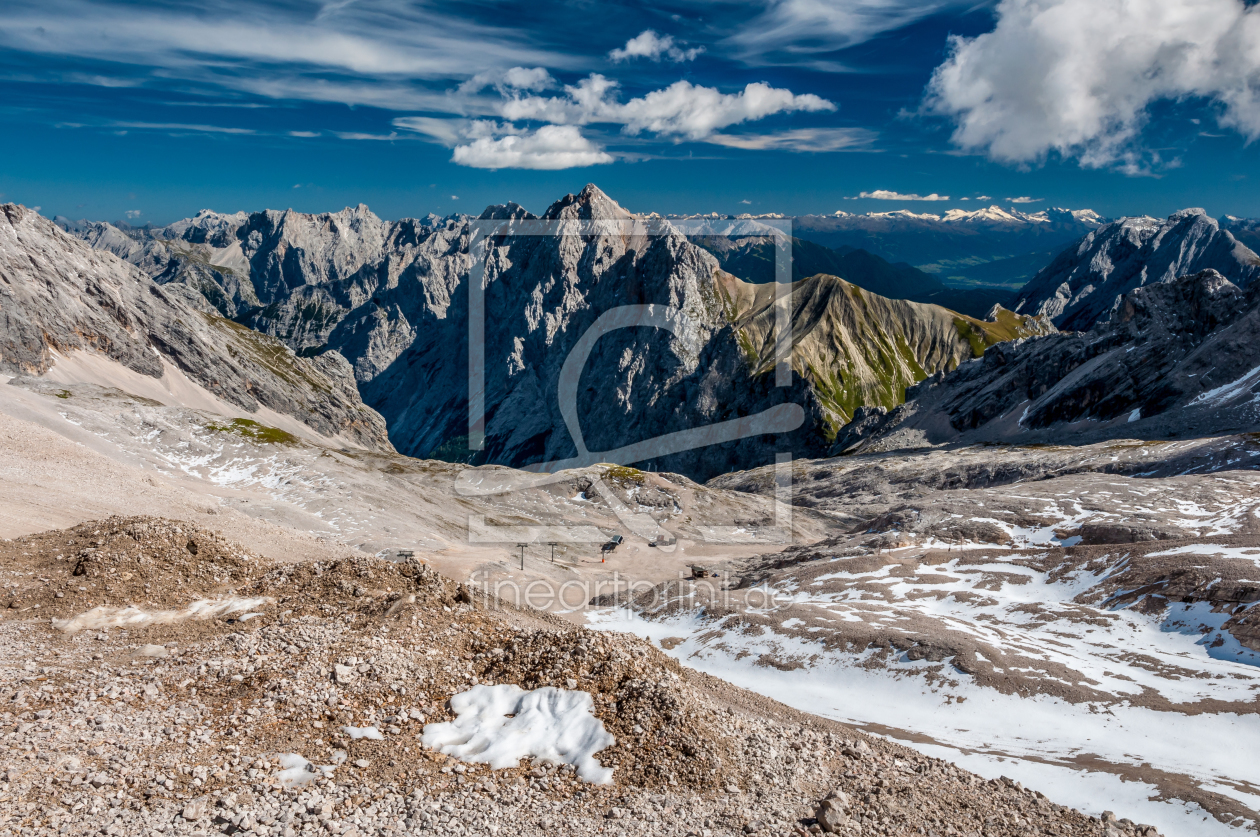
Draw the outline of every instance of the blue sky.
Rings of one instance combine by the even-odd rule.
[[[134,2],[119,0],[8,0],[0,10],[0,193],[52,215],[164,223],[197,211],[278,208],[324,211],[363,201],[386,218],[479,210],[512,199],[535,211],[592,180],[633,211],[722,212],[942,211],[1027,198],[1020,208],[1089,207],[1105,214],[1165,214],[1188,205],[1215,213],[1259,216],[1260,12],[1238,0],[1008,0],[999,3],[926,0],[763,0],[759,2],[505,2],[433,3],[414,0],[222,0]],[[878,192],[902,197],[884,200],[857,197]]]

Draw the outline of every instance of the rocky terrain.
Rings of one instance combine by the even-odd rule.
[[[10,203],[0,209],[0,372],[46,374],[60,359],[80,351],[98,354],[138,374],[159,380],[176,369],[221,400],[246,413],[255,413],[262,407],[292,417],[325,437],[342,437],[355,444],[378,449],[391,449],[382,417],[362,403],[347,360],[335,351],[304,359],[279,342],[217,315],[201,295],[178,284],[161,286],[111,254],[93,250],[34,212]]]
[[[1094,818],[1064,807],[1009,779],[987,781],[943,762],[825,720],[800,714],[681,667],[645,642],[622,635],[595,632],[475,596],[415,558],[401,563],[369,558],[277,564],[196,526],[152,517],[104,519],[0,543],[0,572],[8,605],[0,614],[0,670],[4,670],[4,770],[0,774],[0,834],[403,834],[970,834],[1154,835],[1156,830],[1109,813]],[[534,759],[497,771],[451,759],[422,746],[423,729],[450,717],[449,698],[480,682],[584,690],[593,697],[594,714],[616,741],[597,755],[614,772],[610,785],[585,784],[567,763]]]
[[[483,604],[490,595],[523,604],[523,590],[561,590],[530,603],[600,630],[639,633],[683,664],[808,712],[877,733],[995,780],[1006,776],[1095,817],[1110,809],[1165,832],[1232,833],[1257,817],[1247,766],[1221,752],[1249,752],[1256,684],[1248,658],[1248,537],[1256,524],[1248,437],[1145,444],[1121,441],[1089,447],[980,447],[901,454],[867,454],[736,473],[704,486],[682,477],[603,465],[549,476],[334,448],[183,407],[147,403],[115,388],[18,378],[0,388],[4,458],[0,458],[0,536],[16,537],[137,510],[228,533],[276,560],[328,564],[408,549]],[[103,603],[85,581],[38,597],[16,608],[68,606],[46,616],[76,617]],[[201,581],[180,584],[189,597],[158,597],[152,581],[137,607],[176,611],[189,606]],[[1173,551],[1138,565],[1105,543],[1119,532],[1146,553]],[[107,572],[122,593],[141,595],[122,565]],[[275,595],[231,578],[228,587],[245,600]],[[970,832],[941,812],[924,830]],[[807,820],[827,790],[820,787],[795,816]],[[626,541],[608,556],[597,548],[615,532]],[[608,806],[646,813],[641,801]],[[197,554],[221,554],[213,538]],[[331,763],[298,748],[314,765]]]
[[[997,346],[948,376],[936,376],[907,391],[907,403],[886,415],[869,414],[842,435],[841,445],[850,450],[890,449],[960,441],[1056,443],[1069,439],[1078,444],[1102,439],[1133,437],[1171,439],[1254,430],[1257,425],[1254,388],[1260,360],[1254,349],[1260,296],[1255,285],[1243,290],[1211,270],[1128,292],[1109,320],[1084,333],[1054,334]]]
[[[1260,258],[1201,209],[1184,209],[1162,221],[1148,217],[1123,218],[1092,231],[1046,266],[1016,295],[1015,311],[1049,317],[1063,330],[1085,330],[1108,318],[1126,293],[1151,284],[1167,282],[1205,270],[1215,270],[1239,287],[1247,287],[1260,272]]]

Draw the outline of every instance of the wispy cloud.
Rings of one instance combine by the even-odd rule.
[[[878,136],[875,132],[862,128],[803,128],[765,134],[715,134],[708,137],[708,142],[729,147],[751,150],[782,150],[802,152],[825,152],[845,150],[866,150],[870,148]]]
[[[1009,197],[1005,199],[1010,203],[1015,204],[1023,204],[1039,202],[1045,199],[1041,198],[1036,198],[1025,196],[1020,197]]]
[[[570,67],[581,62],[572,55],[533,46],[528,32],[488,27],[444,12],[442,6],[396,2],[392,0],[362,0],[329,8],[313,18],[301,4],[266,4],[242,0],[208,0],[194,6],[150,5],[94,0],[14,0],[6,5],[0,46],[27,52],[95,59],[141,67],[158,67],[165,78],[178,78],[264,94],[323,93],[326,100],[342,101],[337,93],[352,93],[350,103],[363,103],[362,84],[381,84],[397,93],[407,93],[407,80],[442,80],[516,66]],[[388,106],[378,93],[373,104]],[[414,107],[405,95],[399,106]]]
[[[867,199],[893,201],[948,201],[951,197],[933,193],[926,195],[920,195],[916,193],[903,193],[887,190],[875,190],[870,192],[864,191],[857,196],[847,197],[848,200]]]
[[[727,45],[747,62],[755,64],[780,64],[817,63],[819,55],[859,44],[946,10],[973,7],[975,0],[769,0],[765,11],[745,24],[728,40]]]

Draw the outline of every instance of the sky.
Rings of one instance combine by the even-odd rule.
[[[1199,205],[1214,215],[1260,216],[1260,8],[1240,0],[797,0],[630,2],[614,0],[428,2],[419,0],[6,0],[0,11],[0,199],[36,206],[47,216],[164,224],[203,209],[331,211],[364,202],[384,218],[472,212],[512,199],[535,212],[592,181],[632,211],[806,214],[906,209],[934,213],[987,206],[1091,208],[1105,215],[1160,214]]]

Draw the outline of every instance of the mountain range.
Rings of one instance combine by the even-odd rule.
[[[282,342],[298,356],[342,355],[351,363],[363,400],[386,418],[392,443],[404,454],[520,465],[571,459],[582,454],[559,405],[557,385],[566,358],[602,313],[623,305],[664,305],[685,313],[684,324],[667,335],[654,328],[619,329],[595,343],[577,388],[581,440],[589,451],[607,451],[689,429],[743,421],[790,402],[806,416],[800,428],[674,453],[644,466],[703,476],[766,461],[775,445],[807,455],[820,455],[859,405],[895,407],[908,385],[980,354],[993,342],[1047,331],[1044,321],[1006,313],[991,322],[929,305],[885,301],[827,273],[795,283],[791,315],[794,344],[790,385],[775,386],[769,289],[722,271],[720,260],[667,223],[659,235],[646,235],[648,226],[592,185],[553,204],[539,219],[514,204],[491,207],[480,216],[382,221],[362,205],[322,216],[280,211],[225,215],[207,211],[168,227],[139,230],[104,224],[79,225],[76,232],[87,244],[126,259],[163,287],[181,285],[204,296],[219,314]],[[470,243],[474,224],[474,222],[629,225],[630,231],[493,237],[485,259],[485,442],[481,450],[469,450],[468,379]],[[818,267],[882,266],[894,285],[906,270],[851,251]]]
[[[1085,330],[1108,317],[1128,291],[1210,269],[1241,286],[1249,285],[1260,272],[1260,258],[1201,209],[1184,209],[1162,220],[1144,216],[1117,220],[1088,233],[1074,246],[1066,249],[1041,271],[1016,295],[1015,310],[1052,318],[1060,328]]]
[[[93,249],[118,255],[171,295],[182,295],[248,334],[259,333],[282,343],[297,362],[348,362],[364,404],[384,417],[391,443],[408,455],[515,465],[575,461],[700,427],[715,427],[701,447],[653,455],[642,466],[704,477],[768,461],[773,448],[814,456],[926,420],[924,393],[936,391],[953,433],[985,425],[1026,397],[1059,399],[1060,380],[1089,360],[1096,394],[1070,402],[1039,402],[1013,433],[1086,419],[1109,421],[1138,409],[1145,418],[1166,408],[1168,381],[1093,360],[1101,348],[1137,339],[1115,317],[1128,300],[1159,299],[1157,287],[1211,269],[1240,293],[1249,287],[1260,260],[1203,210],[1184,210],[1163,221],[1134,217],[1106,223],[1088,211],[1023,214],[995,210],[934,216],[899,213],[830,216],[840,228],[976,236],[998,228],[1009,239],[1089,228],[1015,295],[1011,312],[994,305],[1002,292],[953,289],[907,263],[893,264],[870,251],[792,238],[790,377],[775,376],[774,248],[763,219],[676,218],[648,235],[649,219],[628,213],[592,184],[536,217],[514,203],[490,207],[481,215],[383,221],[362,205],[323,215],[271,211],[225,215],[209,211],[160,229],[60,222]],[[485,256],[484,445],[470,447],[468,371],[470,247],[475,226],[502,223],[509,235],[492,237]],[[615,329],[594,342],[574,388],[581,420],[575,427],[560,405],[558,385],[566,360],[602,313],[624,305],[667,306],[685,313],[666,334],[658,326]],[[745,429],[790,403],[805,417],[793,430],[778,424],[741,441],[713,442],[736,423]],[[598,225],[588,234],[511,235],[512,225]],[[1139,368],[1165,370],[1174,344],[1156,343],[1157,360]],[[913,404],[897,411],[908,392]]]
[[[965,286],[977,284],[1005,286],[1015,290],[1046,262],[1041,255],[1057,251],[1107,222],[1103,217],[1088,209],[1074,210],[1054,208],[1032,213],[994,205],[974,211],[955,209],[942,214],[920,213],[904,210],[860,214],[841,212],[825,215],[784,216],[780,215],[688,216],[693,220],[722,217],[740,220],[791,221],[791,235],[831,248],[863,249],[891,263],[908,263],[952,285]]]

